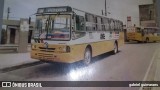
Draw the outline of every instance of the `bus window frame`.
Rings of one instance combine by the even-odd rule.
[[[110,31],[110,22],[109,18],[105,18],[105,25],[104,23],[105,27],[105,31]]]
[[[86,31],[85,28],[86,27],[85,22],[85,17],[84,16],[76,15],[75,16],[75,24],[76,22],[75,26],[76,25],[75,29],[76,31],[80,31],[81,32],[82,31]],[[79,30],[77,28],[77,19],[79,19],[79,23],[80,25]],[[83,24],[83,28],[84,29],[80,30],[82,25],[80,24]],[[81,21],[83,17],[83,22],[81,22]]]
[[[110,25],[109,23],[110,26],[109,31],[115,31],[114,28],[115,30],[114,26],[115,28],[115,24],[113,19],[110,19]],[[111,23],[113,23],[113,26],[111,26]],[[113,27],[113,28],[112,29],[112,27]]]
[[[70,13],[65,13],[67,14],[63,13],[45,13],[43,14],[36,14],[36,18],[37,16],[41,16],[50,15],[48,16],[55,15],[69,15],[70,17],[70,27],[69,31],[70,31],[69,39],[67,40],[58,40],[48,39],[46,38],[42,40],[53,41],[71,41],[72,39],[72,34],[71,36],[72,32],[72,15],[74,14]],[[40,40],[40,37],[39,38]]]

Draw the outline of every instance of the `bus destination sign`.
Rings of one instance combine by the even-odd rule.
[[[59,13],[64,12],[71,12],[72,10],[72,8],[70,7],[48,7],[46,8],[39,8],[37,12],[38,14],[43,13],[56,13],[61,12]]]

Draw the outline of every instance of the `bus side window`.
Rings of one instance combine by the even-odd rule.
[[[107,18],[106,17],[105,27],[106,31],[109,31],[110,29],[109,19]]]
[[[87,14],[85,14],[85,18],[86,22],[89,21],[89,15]]]
[[[121,21],[119,24],[120,31],[122,32],[123,30],[123,23]]]
[[[118,31],[122,32],[120,31],[122,31],[121,25],[121,22],[119,20],[118,22]],[[123,26],[123,25],[122,24],[122,26]]]
[[[114,21],[112,20],[110,20],[110,30],[113,31],[115,26],[114,23]]]
[[[146,35],[145,34],[144,30],[142,28],[142,36]]]
[[[95,16],[91,14],[87,14],[86,12],[85,16],[86,24],[86,31],[93,31],[94,30],[95,31],[96,30],[96,26],[95,21],[96,23]]]
[[[76,15],[76,30],[83,31],[84,31],[84,24],[85,26],[84,22],[84,18],[85,17]]]
[[[105,31],[105,23],[104,25],[105,21],[105,18],[101,18],[101,21],[102,31]]]
[[[117,21],[116,20],[114,24],[115,24],[114,30],[117,31],[118,31],[118,27],[117,29],[118,25]]]
[[[101,17],[97,17],[97,30],[100,31],[102,30],[102,25],[101,27],[102,22],[101,21]]]
[[[81,28],[80,26],[81,30],[85,31],[84,30],[85,26],[85,20],[83,16],[80,16],[80,24]]]
[[[76,15],[76,30],[80,30],[80,23],[79,16]]]
[[[94,30],[97,30],[98,26],[97,23],[98,23],[96,15],[94,18],[95,28]]]
[[[148,34],[148,30],[146,29],[144,29],[144,33],[147,34]]]

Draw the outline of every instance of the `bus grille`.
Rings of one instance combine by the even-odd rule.
[[[40,51],[47,52],[54,52],[55,50],[55,48],[49,48],[39,47]]]
[[[48,54],[42,53],[38,53],[38,57],[41,59],[43,59],[52,60],[53,58],[53,54]]]

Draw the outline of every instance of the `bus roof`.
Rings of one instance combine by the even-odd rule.
[[[53,7],[48,7],[38,8],[36,15],[37,14],[43,14],[47,13],[45,14],[52,13],[64,13],[69,12],[70,13],[75,11],[73,10],[75,10],[86,13],[87,14],[93,15],[98,17],[107,18],[111,20],[113,20],[123,23],[122,21],[116,19],[105,17],[107,16],[98,15],[87,12],[79,9],[74,8],[70,6],[57,6]]]
[[[37,13],[37,14],[50,13],[57,13],[68,12],[72,12],[72,8],[69,6],[58,6],[56,7],[50,7],[38,8]]]

